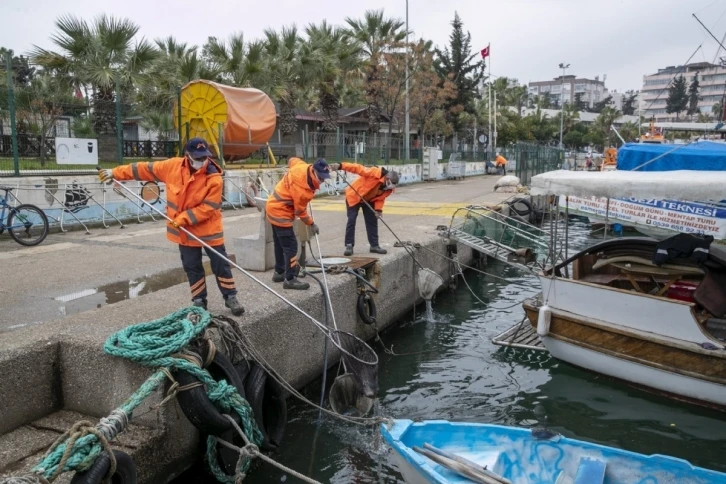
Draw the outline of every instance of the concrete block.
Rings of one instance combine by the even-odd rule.
[[[51,340],[31,342],[0,354],[0,372],[3,376],[0,380],[0,435],[4,434],[57,410],[62,407],[61,374],[58,358],[58,343]]]
[[[234,238],[233,243],[235,253],[238,259],[237,263],[244,269],[254,271],[263,272],[274,268],[274,245],[271,225],[267,220],[265,214],[265,209],[266,199],[256,197],[257,207],[260,212],[260,226],[258,235],[253,235]]]

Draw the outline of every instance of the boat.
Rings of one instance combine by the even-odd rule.
[[[393,450],[395,460],[406,484],[447,484],[481,482],[488,484],[628,484],[637,483],[660,484],[723,484],[726,480],[726,474],[693,466],[685,460],[656,454],[648,456],[624,450],[569,438],[543,428],[521,428],[488,424],[433,420],[418,422],[407,420],[395,420],[380,427],[384,439]],[[482,480],[470,479],[458,473],[481,471]]]
[[[609,227],[616,223],[625,230],[635,230],[651,237],[662,238],[672,236],[674,232],[690,231],[714,236],[718,241],[726,241],[726,211],[721,203],[687,202],[642,196],[626,198],[602,198],[569,196],[569,213],[588,217],[593,229],[599,229],[606,225]],[[622,172],[643,171],[661,172],[682,170],[695,171],[726,171],[726,144],[712,141],[698,141],[687,145],[671,145],[628,143],[617,152],[617,170]],[[564,211],[564,196],[560,200],[560,211]],[[622,177],[620,182],[627,183],[627,177]]]
[[[608,239],[538,272],[542,293],[525,301],[523,305],[529,320],[552,355],[565,362],[615,378],[645,389],[686,401],[723,410],[726,406],[726,251],[712,244],[704,262],[695,262],[687,255],[673,258],[659,266],[653,262],[659,241],[649,238]],[[665,199],[672,200],[720,200],[726,185],[726,172],[684,171],[652,172],[573,172],[561,170],[532,177],[532,194],[588,197]]]
[[[641,135],[639,139],[640,143],[651,144],[666,144],[667,142],[665,138],[665,131],[660,127],[656,127],[654,122],[652,120],[649,125],[649,131]]]

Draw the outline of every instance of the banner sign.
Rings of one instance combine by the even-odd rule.
[[[642,226],[677,232],[712,235],[717,239],[726,240],[726,209],[698,203],[650,199],[610,199],[609,207],[606,198],[583,198],[569,196],[569,211],[582,215],[595,217],[604,220],[606,216],[610,220],[635,227]],[[565,207],[565,197],[561,196],[559,201],[561,209]]]

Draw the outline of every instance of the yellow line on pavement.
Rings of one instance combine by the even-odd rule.
[[[467,206],[469,204],[454,203],[414,202],[391,201],[385,203],[384,214],[389,215],[428,216],[436,216],[449,217],[453,215],[457,209]],[[313,203],[313,209],[320,211],[345,212],[346,208],[343,200],[315,200]]]

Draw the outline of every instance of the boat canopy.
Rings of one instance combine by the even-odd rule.
[[[726,171],[699,171],[685,170],[652,172],[612,171],[598,172],[558,170],[534,176],[531,180],[531,195],[563,195],[583,197],[658,199],[685,201],[718,202],[723,201],[726,190]]]
[[[618,150],[617,169],[624,171],[657,171],[690,170],[717,171],[726,170],[726,143],[709,141],[699,141],[686,145],[635,143],[628,143]],[[663,156],[657,160],[657,156]]]

